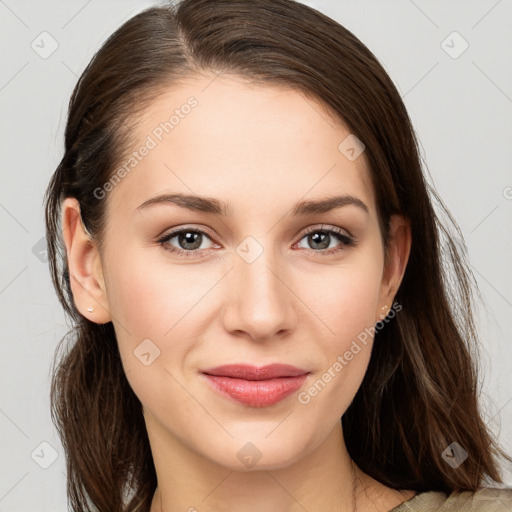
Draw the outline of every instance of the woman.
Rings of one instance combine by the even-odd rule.
[[[323,14],[292,0],[185,0],[175,6],[151,8],[131,18],[108,39],[82,74],[71,98],[65,137],[65,153],[49,185],[45,200],[50,267],[59,298],[74,322],[72,344],[58,361],[52,388],[52,414],[67,453],[68,493],[74,510],[170,512],[180,510],[356,510],[360,511],[511,510],[511,490],[484,488],[484,483],[501,482],[497,456],[504,455],[483,422],[478,405],[476,366],[472,354],[477,339],[472,317],[470,274],[459,248],[436,217],[422,171],[414,132],[400,95],[375,57],[353,34]],[[447,245],[447,259],[441,260],[441,242]]]

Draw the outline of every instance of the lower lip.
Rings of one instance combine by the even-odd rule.
[[[265,380],[255,381],[228,377],[203,374],[214,389],[222,394],[248,406],[257,407],[269,406],[277,403],[296,391],[301,387],[308,374],[291,377],[283,377]]]

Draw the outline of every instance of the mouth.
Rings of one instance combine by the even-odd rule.
[[[268,365],[260,368],[242,363],[241,365],[225,365],[201,371],[202,375],[206,378],[213,390],[226,397],[250,407],[263,407],[276,404],[299,389],[303,384],[310,372],[306,370],[289,365],[279,364]]]

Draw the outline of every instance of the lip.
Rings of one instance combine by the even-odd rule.
[[[204,370],[201,372],[209,375],[235,378],[253,381],[265,380],[286,377],[295,377],[309,373],[308,371],[291,365],[283,364],[274,364],[258,367],[248,364],[238,364],[236,365],[224,365]]]
[[[279,402],[300,388],[310,372],[306,370],[289,365],[281,364],[274,364],[261,367],[245,364],[238,365],[225,365],[201,371],[213,389],[221,394],[247,406],[258,407],[270,406]]]

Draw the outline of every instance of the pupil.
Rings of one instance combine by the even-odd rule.
[[[180,235],[179,240],[180,244],[183,248],[188,249],[195,249],[201,245],[200,240],[201,233],[185,232]],[[196,241],[199,240],[199,243]],[[192,245],[192,247],[189,246]]]
[[[329,245],[329,234],[327,233],[315,233],[312,235],[310,235],[310,239],[316,247],[317,248],[323,249],[328,247]]]

